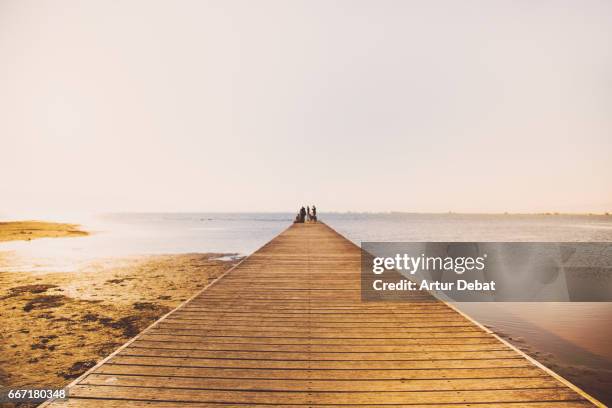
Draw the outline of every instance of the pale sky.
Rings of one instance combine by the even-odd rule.
[[[0,213],[18,211],[292,211],[302,204],[316,203],[319,210],[456,212],[612,211],[612,1],[434,1],[348,0],[50,1],[0,0]]]

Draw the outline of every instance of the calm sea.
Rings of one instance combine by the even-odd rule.
[[[128,213],[101,215],[71,222],[81,222],[84,229],[94,232],[91,236],[71,239],[43,239],[26,242],[12,242],[0,244],[0,252],[9,251],[9,263],[0,264],[0,271],[30,271],[34,272],[77,271],[94,259],[135,255],[203,252],[234,253],[244,255],[251,253],[291,224],[293,213],[226,214],[218,213]],[[539,360],[556,369],[560,367],[567,373],[575,373],[572,380],[607,403],[612,402],[612,303],[525,303],[463,304],[458,306],[477,320],[537,355]],[[612,241],[612,216],[552,215],[485,215],[388,213],[382,214],[347,213],[322,214],[321,219],[357,244],[366,241]]]

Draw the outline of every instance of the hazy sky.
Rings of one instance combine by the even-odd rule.
[[[0,1],[0,211],[106,211],[129,210],[162,211],[292,211],[302,204],[316,203],[321,210],[412,211],[612,211],[612,1],[397,1],[385,0],[355,1],[230,0],[208,1]]]

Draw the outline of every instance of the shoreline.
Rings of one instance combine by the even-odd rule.
[[[25,221],[4,221],[0,222],[0,242],[17,241],[29,241],[33,239],[46,238],[56,238],[81,237],[90,235],[89,232],[79,229],[80,225],[76,224],[38,221],[30,220]]]

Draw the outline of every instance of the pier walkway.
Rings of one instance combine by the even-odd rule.
[[[329,407],[340,406],[457,408],[472,407],[587,407],[598,403],[586,394],[538,364],[444,302],[410,303],[362,303],[360,299],[360,249],[323,223],[293,225],[181,306],[155,323],[72,384],[69,400],[46,403],[46,407],[120,407],[133,408],[281,406]]]

